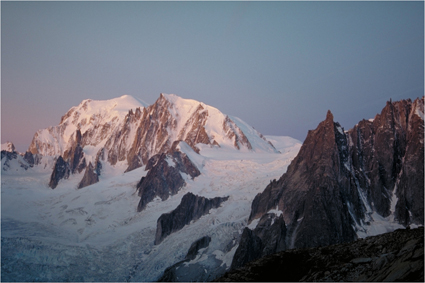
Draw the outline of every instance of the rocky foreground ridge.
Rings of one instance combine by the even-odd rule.
[[[311,281],[320,282],[325,281],[336,282],[341,281],[345,282],[350,281],[358,282],[367,281],[393,281],[424,282],[424,227],[413,229],[399,229],[393,232],[358,240],[354,242],[307,249],[296,249],[288,250],[267,256],[252,262],[241,268],[228,272],[215,282],[280,282]]]

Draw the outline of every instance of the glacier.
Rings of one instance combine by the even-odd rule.
[[[186,143],[180,144],[180,148],[203,173],[194,179],[187,178],[185,187],[165,201],[157,199],[147,205],[144,211],[137,213],[138,198],[135,186],[145,174],[144,166],[125,173],[126,161],[118,162],[114,165],[105,163],[99,182],[79,190],[77,186],[84,173],[74,174],[52,191],[48,186],[53,161],[53,157],[43,157],[41,164],[25,170],[12,170],[2,171],[1,179],[2,247],[2,281],[155,281],[162,276],[165,269],[183,259],[192,243],[207,234],[212,240],[208,247],[199,251],[198,256],[181,267],[191,270],[183,280],[211,280],[229,269],[237,244],[237,240],[247,222],[253,198],[272,180],[280,177],[298,152],[301,142],[289,137],[266,136],[281,153],[270,151],[255,152],[224,146],[220,148],[199,143],[200,154],[195,153]],[[187,191],[208,198],[230,196],[221,206],[167,237],[158,245],[154,245],[156,222],[160,215],[176,208]],[[88,153],[94,149],[89,147],[84,149]]]

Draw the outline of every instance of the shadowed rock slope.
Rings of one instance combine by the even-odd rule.
[[[70,143],[71,145],[69,149],[64,152],[63,157],[59,156],[56,161],[50,178],[49,187],[55,189],[61,179],[68,179],[70,174],[81,173],[87,166],[86,161],[81,143],[82,136],[81,135],[81,131],[77,130],[73,135],[74,139]]]
[[[165,270],[163,275],[162,275],[158,281],[159,282],[170,282],[181,281],[177,279],[179,276],[178,271],[183,266],[185,262],[188,262],[196,258],[197,255],[199,250],[208,247],[210,242],[211,242],[211,237],[207,236],[205,236],[195,241],[190,247],[185,258],[186,259],[184,259],[169,267]]]
[[[242,233],[240,242],[235,254],[231,267],[232,269],[240,267],[246,263],[251,261],[276,252],[282,251],[286,249],[286,244],[285,240],[286,236],[286,226],[282,214],[278,217],[273,213],[268,213],[262,216],[258,224],[254,230],[245,227]]]
[[[400,229],[393,232],[358,240],[354,242],[317,248],[288,250],[264,257],[248,264],[241,268],[229,272],[215,281],[220,282],[245,282],[250,281],[265,282],[324,281],[397,281],[424,282],[424,227],[415,229]]]
[[[197,220],[202,216],[209,213],[210,209],[218,208],[222,202],[226,201],[229,197],[216,197],[211,199],[200,196],[195,195],[189,192],[183,196],[181,202],[176,209],[168,213],[162,214],[159,218],[157,222],[157,227],[155,239],[155,244],[162,243],[163,239],[172,233],[181,229],[188,224],[193,220]]]
[[[253,201],[249,222],[259,218],[272,209],[280,211],[287,226],[286,241],[288,248],[301,248],[321,246],[357,240],[357,232],[366,232],[369,226],[374,226],[374,214],[380,217],[393,217],[395,221],[405,226],[411,224],[424,225],[424,219],[424,127],[423,122],[424,98],[413,101],[409,100],[388,103],[373,121],[363,120],[351,130],[345,132],[338,122],[334,122],[332,113],[328,111],[325,121],[321,122],[316,129],[309,132],[298,154],[281,178],[270,183],[262,193],[257,195]]]
[[[35,165],[39,164],[41,158],[40,155],[36,154],[33,155],[31,152],[20,153],[15,150],[15,146],[11,142],[7,142],[9,143],[4,144],[4,150],[2,143],[1,158],[1,170],[6,171],[10,170],[12,160],[16,160],[20,167],[26,170],[31,167]]]
[[[298,154],[279,180],[273,180],[252,202],[249,222],[259,221],[254,230],[244,231],[232,262],[232,267],[236,268],[260,257],[286,249],[317,247],[353,241],[357,239],[359,234],[366,236],[374,225],[387,225],[391,222],[406,226],[411,224],[424,225],[424,98],[414,100],[405,100],[394,102],[389,101],[383,109],[373,120],[364,120],[348,131],[344,131],[340,124],[334,121],[332,113],[328,111],[326,118],[316,129],[309,132]],[[270,213],[281,216],[286,229],[278,229],[263,225],[262,217]],[[269,245],[276,242],[278,238],[280,245]],[[277,233],[269,233],[273,228]]]
[[[141,198],[138,205],[138,212],[139,212],[145,209],[147,204],[152,201],[155,197],[159,197],[164,201],[171,195],[176,194],[186,183],[186,182],[180,173],[185,173],[193,179],[201,174],[200,172],[185,153],[181,152],[178,148],[179,141],[176,141],[171,149],[166,153],[157,154],[150,158],[146,167],[148,171],[147,175],[141,179],[137,186],[138,194]]]

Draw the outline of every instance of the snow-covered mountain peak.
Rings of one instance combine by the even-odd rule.
[[[95,122],[93,121],[102,122],[97,118],[102,118],[104,119],[108,117],[110,118],[117,117],[121,119],[127,114],[130,109],[135,109],[139,107],[143,108],[148,106],[148,104],[139,99],[133,97],[129,95],[124,95],[120,97],[107,100],[94,100],[88,99],[84,100],[77,106],[72,108],[63,116],[61,120],[61,124],[69,121],[73,124],[83,123],[83,127],[86,123]],[[89,120],[84,123],[84,119]],[[83,129],[82,131],[83,135],[84,133]]]
[[[258,132],[241,119],[224,114],[216,108],[195,100],[182,98],[174,94],[161,94],[155,103],[149,106],[141,100],[128,95],[108,100],[96,100],[88,99],[83,101],[77,106],[73,107],[63,116],[59,125],[38,131],[35,135],[29,149],[33,153],[52,156],[60,155],[67,158],[71,148],[75,149],[78,143],[83,152],[87,162],[94,162],[100,150],[104,149],[105,158],[112,166],[119,162],[125,162],[128,166],[127,171],[140,167],[147,162],[149,158],[159,153],[163,153],[169,150],[175,141],[184,141],[198,153],[202,144],[212,147],[226,148],[230,150],[278,152],[271,143]]]
[[[77,130],[80,130],[85,144],[95,146],[105,141],[109,136],[124,119],[130,110],[147,107],[146,103],[139,99],[128,95],[124,95],[120,97],[107,100],[96,100],[88,99],[84,100],[77,106],[72,107],[62,118],[59,125],[37,131],[34,137],[29,149],[33,154],[37,153],[54,156],[63,154],[69,147]]]
[[[8,142],[1,144],[1,151],[13,152],[15,151],[15,147],[13,143],[11,142]]]
[[[126,154],[129,166],[127,171],[140,167],[147,162],[149,158],[159,153],[168,151],[175,141],[185,141],[195,151],[199,153],[201,145],[224,147],[234,150],[278,152],[264,137],[250,126],[238,118],[231,118],[213,107],[192,99],[185,99],[173,94],[167,94],[161,93],[155,103],[148,107],[133,126],[128,125],[121,139],[115,139],[112,144],[108,144],[108,159],[112,164],[117,160],[122,160]],[[126,144],[124,148],[122,140]]]
[[[169,94],[161,93],[159,99],[165,100],[172,104],[172,105],[178,109],[181,107],[186,109],[189,108],[198,107],[199,105],[204,106],[206,106],[204,103],[193,99],[186,99],[174,94]],[[212,106],[207,106],[209,107],[211,107]]]
[[[185,99],[173,94],[166,94],[162,93],[156,103],[166,108],[172,118],[173,131],[170,134],[173,140],[185,140],[189,145],[194,146],[199,142],[205,144],[214,145],[225,147],[255,151],[260,150],[276,152],[272,144],[265,139],[261,134],[239,118],[226,115],[216,108],[192,99]],[[200,134],[204,137],[199,139]]]

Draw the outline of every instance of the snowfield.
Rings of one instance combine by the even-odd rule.
[[[10,167],[14,170],[3,171],[1,176],[2,266],[2,281],[157,281],[166,268],[184,259],[191,243],[204,236],[211,236],[211,241],[208,247],[200,251],[197,257],[179,268],[187,268],[186,277],[178,280],[211,280],[229,268],[237,245],[237,240],[247,222],[253,198],[264,189],[271,180],[280,178],[301,147],[301,142],[288,137],[265,136],[281,153],[267,152],[241,151],[228,147],[217,148],[199,144],[200,156],[189,147],[180,147],[199,168],[201,175],[192,180],[186,176],[187,185],[176,194],[165,201],[154,199],[143,212],[137,212],[137,205],[140,199],[137,195],[136,185],[145,174],[144,167],[125,173],[126,163],[117,163],[114,167],[105,163],[99,183],[77,190],[77,186],[84,173],[71,175],[68,180],[61,180],[54,191],[48,187],[53,161],[43,157],[43,163],[26,171],[18,166]],[[184,195],[189,192],[208,198],[230,196],[220,207],[167,237],[158,245],[154,245],[157,219],[163,214],[176,208]]]

